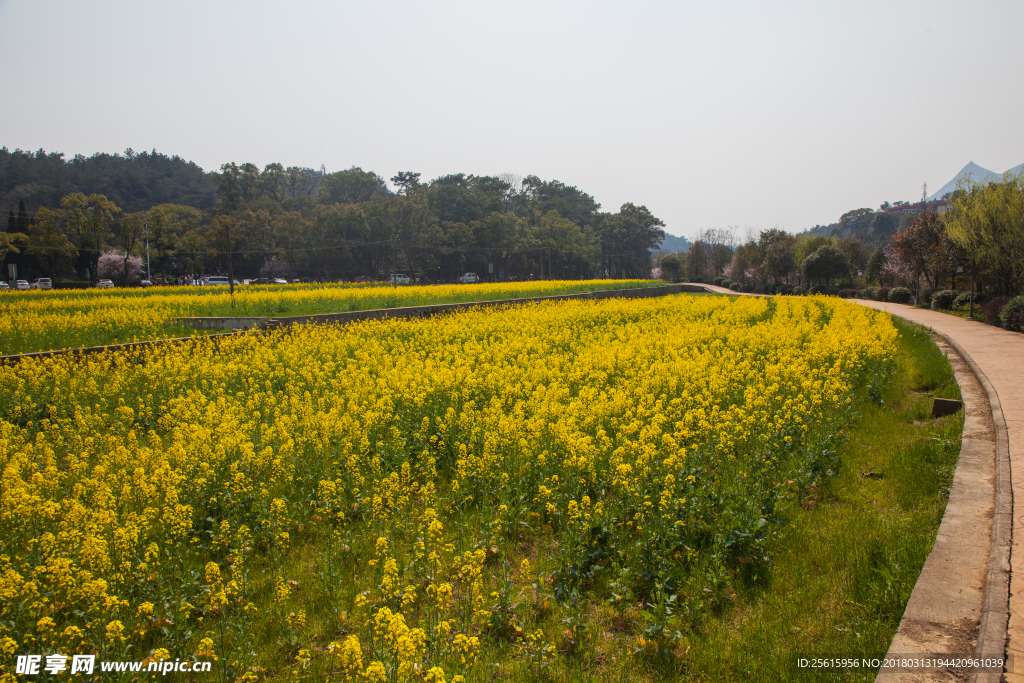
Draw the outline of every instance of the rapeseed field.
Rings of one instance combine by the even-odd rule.
[[[735,605],[734,584],[766,568],[786,516],[837,467],[836,451],[861,399],[884,388],[893,373],[896,330],[887,315],[831,298],[738,298],[675,296],[656,299],[557,302],[468,311],[431,319],[299,327],[145,350],[36,360],[0,367],[0,658],[9,681],[17,653],[91,653],[110,660],[212,661],[212,672],[193,680],[427,681],[566,680],[574,662],[586,657],[590,680],[604,680],[594,670],[630,671],[631,663],[679,657],[682,637]]]
[[[177,318],[200,316],[235,316],[268,317],[315,314],[446,303],[526,298],[602,290],[625,289],[655,286],[663,283],[649,280],[588,280],[487,283],[468,285],[405,286],[395,288],[378,284],[307,284],[238,287],[233,297],[227,287],[167,287],[122,289],[40,290],[0,294],[0,355],[88,346],[101,346],[196,334],[195,329],[174,322]]]

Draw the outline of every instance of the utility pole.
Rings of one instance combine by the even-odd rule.
[[[393,281],[393,289],[397,289],[397,252],[394,238],[392,239],[393,255],[393,264],[391,276]]]
[[[150,256],[149,252],[148,229],[148,222],[144,222],[146,245],[146,250],[147,258],[146,256],[147,268],[147,280],[151,282],[152,281],[150,269]]]
[[[975,287],[975,273],[976,269],[973,257],[972,259],[971,282],[971,293],[969,305],[969,319],[973,320],[974,316],[974,309]]]
[[[230,235],[230,225],[226,224],[225,227],[227,241],[228,255],[228,261],[229,279],[231,303],[232,309],[235,305],[234,298],[234,286],[233,267],[232,254],[233,250]]]

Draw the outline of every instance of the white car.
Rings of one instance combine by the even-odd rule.
[[[410,284],[411,280],[409,276],[402,274],[398,274],[392,273],[389,277],[389,281],[398,284]]]
[[[0,280],[0,291],[9,291],[10,287],[7,281]]]
[[[463,275],[459,277],[458,282],[463,284],[480,283],[480,278],[473,272],[468,272]]]
[[[30,289],[52,289],[52,281],[48,278],[38,278],[30,284]]]
[[[15,286],[15,290],[29,290],[30,288],[28,281],[24,280],[17,280]]]
[[[112,281],[108,279],[101,279],[96,283],[96,288],[114,288],[114,285]]]
[[[224,276],[210,276],[204,279],[204,284],[208,286],[230,286],[230,281],[228,277]]]
[[[279,284],[284,285],[288,284],[288,280],[281,278],[275,278],[273,282],[275,283],[273,284]]]

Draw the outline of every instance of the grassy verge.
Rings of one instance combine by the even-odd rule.
[[[962,414],[937,421],[929,419],[930,394],[941,397],[960,398],[950,365],[925,331],[893,318],[901,331],[899,368],[896,380],[879,402],[864,402],[842,448],[840,474],[809,499],[794,519],[776,553],[774,565],[762,582],[747,582],[738,593],[737,608],[702,634],[695,634],[685,670],[693,680],[723,681],[744,679],[770,681],[834,680],[836,675],[796,668],[796,654],[881,656],[887,650],[941,521],[956,465],[963,423]],[[838,680],[872,681],[876,671],[848,672]]]

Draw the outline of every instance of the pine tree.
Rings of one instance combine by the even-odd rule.
[[[16,232],[26,233],[27,235],[30,223],[29,216],[23,199],[19,199],[19,208],[16,223]]]

